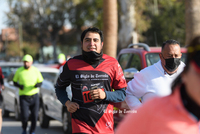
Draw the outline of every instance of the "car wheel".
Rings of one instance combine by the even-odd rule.
[[[20,120],[21,116],[19,111],[19,107],[17,103],[15,105],[15,118],[18,122]]]
[[[72,132],[71,123],[71,118],[70,113],[66,110],[64,110],[63,115],[63,121],[62,119],[63,126],[63,130],[65,134],[73,133]]]
[[[48,128],[49,127],[49,123],[50,119],[49,118],[45,113],[43,106],[40,106],[39,111],[39,117],[40,127],[43,128]]]
[[[11,113],[5,109],[5,104],[3,102],[2,107],[2,116],[5,117],[9,117],[9,113]]]

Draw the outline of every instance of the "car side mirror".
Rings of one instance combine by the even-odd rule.
[[[124,69],[124,75],[126,79],[133,79],[134,78],[134,74],[138,72],[140,72],[135,68],[127,68],[129,69]]]

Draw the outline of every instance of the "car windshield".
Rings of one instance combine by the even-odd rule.
[[[148,53],[145,55],[146,59],[145,57],[147,65],[147,66],[151,66],[152,65],[160,60],[159,53]]]
[[[126,54],[122,54],[119,59],[119,63],[124,71],[124,69],[134,68],[138,70],[141,70],[141,62],[140,58],[138,54],[130,53],[124,53]]]
[[[146,59],[147,66],[151,66],[152,65],[160,60],[159,55],[159,53],[148,53],[145,55]],[[186,57],[186,53],[182,53],[181,62],[182,60],[185,64]]]

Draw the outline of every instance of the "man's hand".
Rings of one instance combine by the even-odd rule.
[[[19,84],[18,82],[13,81],[14,85],[15,86],[21,89],[22,90],[23,90],[24,86]]]
[[[91,97],[93,100],[97,99],[101,99],[102,100],[106,98],[106,93],[101,89],[93,89],[95,90],[90,90],[90,93]]]
[[[24,86],[23,85],[19,85],[19,87],[22,91],[24,88]]]
[[[1,86],[2,90],[6,89],[5,88],[4,85]]]
[[[65,106],[66,106],[68,111],[71,113],[73,113],[77,111],[78,108],[79,110],[79,104],[78,104],[74,102],[72,102],[68,100],[65,104]]]

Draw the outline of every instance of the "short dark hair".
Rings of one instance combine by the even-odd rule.
[[[165,41],[164,43],[163,41],[162,48],[162,52],[166,44],[174,45],[178,44],[180,47],[180,43],[178,41],[172,39]]]
[[[88,28],[82,32],[81,37],[81,42],[83,42],[83,40],[87,32],[94,32],[99,34],[101,39],[101,42],[103,42],[103,32],[99,29],[95,27],[90,27]]]

